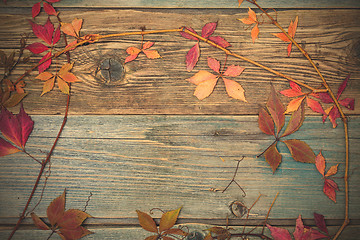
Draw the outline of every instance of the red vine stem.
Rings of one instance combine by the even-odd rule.
[[[336,97],[323,76],[316,65],[306,51],[286,32],[284,28],[282,28],[280,24],[267,13],[263,8],[259,6],[255,0],[254,1],[248,0],[248,2],[252,3],[264,13],[265,13],[275,26],[279,28],[288,38],[301,52],[308,60],[321,79],[323,85],[327,90],[329,94],[333,100],[340,113],[344,125],[345,141],[345,150],[346,154],[345,159],[345,172],[344,176],[345,190],[345,216],[344,221],[342,225],[337,232],[333,239],[336,240],[344,229],[350,222],[349,217],[349,182],[348,178],[349,166],[349,146],[348,125],[347,118],[342,109]]]

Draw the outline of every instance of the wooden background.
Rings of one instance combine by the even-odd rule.
[[[283,155],[283,162],[274,175],[263,158],[255,158],[274,140],[259,130],[257,122],[258,109],[267,102],[271,81],[277,90],[288,89],[288,82],[245,62],[230,58],[228,64],[237,64],[246,68],[242,75],[234,79],[244,87],[248,104],[227,97],[224,84],[220,80],[212,95],[201,102],[193,96],[194,86],[185,80],[199,70],[207,70],[206,57],[211,56],[223,62],[225,54],[201,42],[201,59],[192,73],[186,72],[185,55],[195,42],[181,37],[178,33],[146,35],[145,40],[155,41],[153,48],[160,52],[162,59],[150,60],[140,54],[138,59],[125,65],[124,80],[105,82],[96,71],[102,61],[111,58],[123,63],[127,55],[124,50],[130,46],[140,46],[140,36],[111,39],[77,49],[70,55],[76,63],[73,71],[83,82],[73,84],[69,120],[52,158],[51,173],[42,202],[34,212],[45,218],[47,205],[67,187],[67,208],[83,209],[88,196],[93,193],[86,211],[95,217],[86,221],[87,227],[96,233],[83,239],[142,239],[149,234],[139,227],[135,210],[148,211],[153,208],[169,210],[183,206],[179,222],[200,233],[210,225],[224,225],[226,216],[230,216],[230,225],[241,226],[245,221],[231,214],[229,206],[233,201],[240,201],[249,207],[260,193],[264,195],[253,210],[249,224],[257,225],[262,222],[275,195],[280,192],[270,216],[270,224],[288,227],[292,233],[296,218],[301,214],[308,225],[313,225],[312,215],[315,211],[324,215],[333,234],[344,219],[344,186],[343,181],[345,148],[343,138],[343,127],[340,120],[334,130],[328,120],[323,124],[320,116],[307,111],[307,117],[301,129],[290,137],[305,140],[317,154],[321,149],[327,161],[327,167],[340,163],[337,182],[341,191],[337,193],[337,204],[330,201],[322,192],[323,180],[314,165],[294,162],[285,146],[279,143],[279,150]],[[57,4],[63,22],[69,22],[75,17],[84,19],[82,34],[97,33],[106,34],[133,31],[137,31],[144,26],[149,30],[171,29],[189,25],[200,32],[204,23],[218,21],[218,27],[214,35],[221,35],[232,44],[231,50],[314,86],[320,86],[320,80],[309,64],[296,49],[287,57],[286,44],[271,35],[279,31],[269,24],[261,24],[259,39],[252,43],[249,29],[236,19],[247,17],[246,3],[239,9],[235,0],[211,1],[76,1],[64,0]],[[332,88],[336,90],[349,72],[352,78],[342,96],[356,98],[355,111],[346,111],[349,116],[350,138],[350,212],[351,224],[340,239],[356,239],[360,228],[359,155],[360,97],[360,4],[357,0],[337,1],[279,1],[262,1],[264,7],[277,8],[279,23],[287,27],[291,19],[300,16],[296,38],[315,61]],[[39,165],[20,153],[0,158],[0,239],[7,237],[26,201],[39,170]],[[44,158],[54,140],[62,121],[66,97],[56,89],[40,98],[42,84],[33,74],[26,79],[29,94],[24,101],[24,106],[35,122],[35,127],[27,144],[27,150],[40,159]],[[17,48],[21,33],[32,32],[27,20],[31,18],[31,6],[37,1],[22,1],[8,0],[8,5],[0,4],[0,48],[8,53]],[[13,239],[47,239],[47,231],[36,230],[28,217]],[[236,179],[248,194],[245,198],[235,185],[224,193],[208,191],[212,188],[222,188],[227,185],[241,156],[245,156]],[[14,73],[14,78],[24,72],[29,65],[22,65]],[[43,12],[36,20],[43,24],[46,18]],[[41,193],[38,189],[32,205],[34,206]],[[29,43],[39,41],[31,34]],[[41,58],[34,56],[31,63],[35,63]],[[17,113],[18,107],[10,110]],[[289,100],[282,96],[284,103]],[[59,61],[53,66],[61,66]]]

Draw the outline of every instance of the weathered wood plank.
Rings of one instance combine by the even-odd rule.
[[[224,84],[220,81],[210,97],[200,102],[192,95],[196,87],[185,80],[199,70],[207,70],[206,56],[215,57],[224,62],[223,53],[202,43],[202,56],[198,65],[192,73],[185,72],[185,54],[195,43],[176,34],[170,34],[146,36],[145,40],[155,41],[153,48],[159,51],[163,59],[149,60],[142,54],[138,59],[125,65],[125,85],[121,80],[107,86],[95,73],[100,62],[107,58],[115,58],[122,62],[127,55],[124,50],[128,47],[140,45],[140,37],[136,36],[102,42],[76,50],[72,55],[75,64],[74,71],[84,82],[73,84],[72,88],[73,96],[70,110],[71,114],[257,114],[259,104],[266,102],[269,91],[269,82],[275,82],[277,89],[288,88],[288,83],[284,80],[245,62],[229,58],[228,64],[238,64],[247,68],[242,75],[234,79],[243,85],[248,102],[248,104],[231,99],[226,94]],[[269,34],[278,32],[273,26],[266,24],[260,26],[260,39],[253,44],[250,38],[250,30],[244,30],[244,25],[235,19],[247,16],[246,10],[205,10],[159,9],[153,10],[145,9],[127,10],[67,11],[62,12],[63,21],[70,21],[75,17],[85,19],[83,33],[110,33],[132,31],[144,26],[149,29],[162,29],[177,28],[183,25],[190,26],[199,31],[204,24],[211,21],[218,21],[219,25],[214,35],[222,35],[233,45],[232,50],[314,86],[320,86],[320,81],[316,74],[299,52],[294,49],[289,59],[286,53],[286,44]],[[348,87],[344,93],[348,97],[352,97],[359,101],[360,78],[359,55],[360,10],[289,10],[279,11],[278,21],[286,27],[297,14],[300,20],[296,38],[311,55],[330,84],[336,90],[348,73],[352,74]],[[58,90],[40,97],[42,86],[41,82],[33,78],[37,75],[33,73],[27,82],[30,94],[25,101],[26,109],[33,114],[59,114],[66,98]],[[3,10],[0,19],[3,23],[0,27],[0,46],[11,49],[17,47],[19,32],[30,32],[30,27],[22,13],[8,15]],[[351,114],[360,114],[360,108],[353,111],[345,111]],[[24,65],[15,75],[21,74],[26,69]],[[30,43],[38,40],[31,38]]]
[[[67,208],[77,208],[82,209],[91,191],[93,195],[87,209],[91,215],[104,218],[136,218],[135,209],[146,211],[155,207],[166,209],[173,209],[183,205],[182,217],[199,219],[208,218],[222,218],[230,213],[229,204],[237,199],[249,207],[260,193],[266,195],[257,205],[251,217],[255,219],[264,218],[272,200],[278,191],[280,194],[271,215],[275,219],[283,218],[292,219],[302,214],[304,218],[311,218],[314,211],[324,214],[329,219],[343,219],[344,188],[342,179],[335,179],[341,190],[337,195],[338,204],[332,203],[322,192],[323,179],[312,164],[298,163],[291,159],[285,146],[279,143],[279,150],[283,155],[283,162],[274,176],[264,158],[256,158],[273,140],[258,130],[257,117],[247,116],[75,116],[69,118],[67,126],[52,158],[51,173],[42,203],[36,211],[40,215],[45,216],[47,205],[66,188],[68,189],[67,200]],[[27,198],[39,169],[39,164],[21,154],[15,154],[1,159],[0,178],[0,217],[16,217]],[[308,117],[300,131],[291,136],[309,143],[317,154],[321,149],[327,160],[327,167],[340,163],[338,176],[342,177],[344,170],[344,150],[342,126],[332,129],[329,123],[322,124],[319,117]],[[358,186],[360,182],[359,167],[359,129],[360,119],[356,117],[350,120],[350,157],[351,161],[350,194],[350,218],[359,220],[360,194]],[[61,121],[61,116],[34,116],[35,129],[27,145],[28,151],[41,159],[50,147]],[[248,195],[244,198],[237,186],[232,186],[224,193],[208,191],[212,188],[224,188],[232,177],[236,162],[241,156],[245,156],[236,179],[242,186]],[[39,189],[33,201],[33,206],[40,195]],[[224,158],[225,162],[220,161],[220,156]]]
[[[130,1],[126,0],[109,0],[105,1],[93,0],[63,0],[54,6],[65,7],[84,7],[88,8],[95,7],[145,7],[155,8],[159,7],[170,8],[232,8],[238,7],[238,1],[234,0],[219,0],[221,1],[205,0],[200,1],[194,0],[182,0],[178,1],[174,0],[134,0]],[[322,0],[318,1],[304,0],[300,1],[296,0],[262,0],[260,5],[266,8],[356,8],[360,7],[360,3],[356,0],[345,0],[341,1],[333,0]],[[35,2],[28,0],[8,0],[7,6],[12,7],[27,7],[32,6]],[[245,8],[252,5],[245,2],[240,7]],[[1,1],[0,6],[6,6]]]

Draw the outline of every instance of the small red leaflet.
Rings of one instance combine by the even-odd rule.
[[[34,18],[39,15],[39,14],[41,10],[41,3],[43,3],[43,7],[45,11],[48,15],[52,15],[56,16],[58,14],[51,4],[52,3],[58,2],[62,0],[42,0],[42,1],[35,3],[32,8],[32,17]]]
[[[331,167],[330,168],[325,175],[325,173],[326,161],[321,152],[316,156],[315,163],[316,167],[319,172],[323,177],[324,179],[324,184],[323,191],[327,197],[328,196],[332,201],[336,202],[336,191],[339,191],[338,185],[333,180],[329,178],[337,173],[339,164]]]
[[[193,76],[187,80],[193,84],[197,85],[194,95],[200,100],[202,100],[207,97],[210,96],[217,83],[219,78],[223,79],[226,89],[227,93],[230,97],[246,102],[248,101],[245,99],[244,90],[240,84],[233,80],[228,79],[224,77],[235,77],[240,75],[245,69],[236,65],[232,65],[228,67],[225,71],[220,71],[220,62],[214,58],[208,57],[208,65],[211,69],[217,73],[217,76],[207,71],[201,70]]]
[[[188,52],[186,56],[186,67],[189,72],[193,70],[193,69],[196,65],[200,56],[200,50],[199,39],[185,32],[180,32],[181,36],[188,39],[198,41]],[[219,36],[211,36],[214,32],[217,27],[217,22],[212,22],[204,25],[202,29],[201,36],[206,39],[207,39],[224,48],[230,47],[231,45],[223,38]],[[195,30],[190,27],[186,27],[187,30],[193,33],[198,34]]]
[[[39,54],[49,50],[49,52],[45,54],[45,56],[39,61],[41,62],[51,56],[52,48],[60,39],[60,34],[61,34],[59,25],[55,30],[53,25],[50,20],[50,18],[49,17],[44,25],[40,25],[30,21],[28,22],[31,24],[33,32],[37,37],[45,42],[49,47],[43,44],[44,43],[37,42],[29,45],[24,49],[27,49],[33,53],[35,54]],[[39,73],[40,73],[46,70],[51,64],[51,59],[49,59],[44,62],[38,67]]]
[[[149,42],[149,41],[143,44],[142,43],[141,49],[134,47],[130,47],[125,51],[130,55],[125,59],[125,63],[135,60],[138,57],[139,53],[143,52],[146,56],[146,57],[150,59],[154,59],[161,58],[161,57],[158,52],[159,51],[153,50],[147,50],[150,48],[154,45],[154,42]]]
[[[32,132],[34,123],[31,118],[24,110],[23,106],[21,105],[19,114],[14,115],[4,107],[1,109],[0,120],[0,130],[2,134],[6,139],[6,140],[0,137],[0,156],[3,156],[25,150],[25,145],[31,132]],[[11,145],[14,144],[15,146]]]

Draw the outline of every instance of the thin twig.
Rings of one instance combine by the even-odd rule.
[[[264,225],[263,223],[262,235],[264,232],[265,226],[271,210],[279,194],[279,192],[278,192],[273,200],[272,204],[271,205],[265,218]]]
[[[238,171],[240,162],[244,159],[244,155],[242,158],[243,159],[237,160],[235,161],[237,161],[237,165],[233,176],[231,180],[227,186],[226,186],[224,190],[222,190],[222,193],[224,193],[229,187],[233,182],[241,189],[243,193],[243,197],[247,196],[246,195],[246,193],[242,187],[237,182],[235,179],[236,176]]]
[[[262,195],[263,194],[259,194],[258,198],[256,199],[252,205],[248,210],[246,218],[244,223],[243,232],[241,233],[245,233],[245,230],[246,226],[250,213],[251,210],[260,199],[260,198]]]
[[[41,161],[40,161],[34,157],[24,149],[22,151],[31,158],[40,164],[42,164]]]

